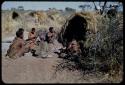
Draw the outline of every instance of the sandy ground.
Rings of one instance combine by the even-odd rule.
[[[4,83],[101,83],[99,82],[103,83],[110,82],[110,81],[106,79],[108,79],[108,75],[97,74],[99,75],[93,74],[85,75],[82,77],[79,71],[72,71],[64,70],[55,74],[55,66],[58,65],[59,61],[63,60],[62,59],[57,57],[59,56],[55,54],[54,53],[52,57],[46,58],[45,59],[41,58],[34,57],[30,54],[32,53],[26,53],[26,55],[18,58],[16,59],[12,59],[5,57],[5,54],[9,46],[9,43],[2,43],[2,79]]]
[[[51,53],[52,55],[52,57],[46,58],[45,59],[41,58],[34,57],[30,54],[32,53],[26,53],[25,56],[20,57],[16,59],[11,59],[7,57],[5,57],[6,52],[9,47],[10,43],[2,43],[2,79],[4,83],[74,83],[78,82],[80,74],[76,71],[77,72],[70,72],[65,70],[61,72],[57,72],[55,76],[55,67],[58,63],[58,62],[62,60],[63,59],[58,58],[58,55],[57,55],[53,53]],[[12,41],[13,39],[13,37],[11,37],[3,39],[3,41]],[[79,83],[81,81],[80,79]],[[77,74],[77,78],[76,76]]]
[[[45,58],[45,59],[33,57],[31,54],[32,53],[27,53],[26,55],[16,59],[11,59],[4,56],[6,52],[6,49],[1,49],[4,50],[2,54],[2,79],[4,83],[70,83],[77,82],[77,77],[79,78],[79,76],[75,77],[77,76],[74,75],[81,75],[77,72],[71,72],[65,71],[65,70],[61,72],[57,72],[56,76],[55,74],[55,69],[54,65],[55,67],[61,59],[55,54],[53,54],[53,57]]]
[[[56,56],[55,56],[48,58],[45,59],[33,57],[32,56],[31,54],[26,54],[25,56],[15,59],[15,60],[8,58],[3,57],[2,60],[2,79],[4,83],[101,83],[111,83],[110,81],[106,80],[108,77],[108,75],[99,75],[93,74],[85,75],[82,77],[79,71],[75,71],[63,70],[55,73],[55,67],[61,59]]]
[[[2,79],[4,83],[113,83],[109,80],[108,79],[108,75],[100,75],[92,74],[86,75],[82,77],[79,72],[80,71],[72,71],[64,70],[55,74],[55,70],[54,66],[56,66],[59,60],[62,60],[56,57],[53,57],[44,59],[32,57],[29,53],[27,56],[21,57],[15,60],[6,58],[2,58]],[[115,82],[119,82],[119,79],[118,81]]]

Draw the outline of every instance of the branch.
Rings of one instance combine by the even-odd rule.
[[[107,1],[105,1],[103,7],[102,6],[101,16],[103,14],[105,7],[107,3]]]
[[[95,10],[97,10],[97,6],[96,6],[94,1],[93,1],[95,8]]]
[[[99,2],[99,6],[101,7],[101,2]]]

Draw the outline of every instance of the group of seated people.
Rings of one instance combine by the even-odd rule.
[[[31,52],[32,54],[32,56],[38,56],[38,54],[36,54],[36,52],[35,48],[37,44],[36,41],[38,37],[39,37],[42,42],[43,40],[47,42],[48,43],[53,43],[53,41],[55,37],[55,32],[53,27],[50,27],[49,29],[49,33],[48,31],[44,36],[44,39],[41,37],[37,35],[35,28],[32,28],[31,32],[29,32],[28,37],[28,39],[24,40],[24,29],[23,28],[19,28],[16,33],[16,36],[10,45],[9,50],[8,48],[6,56],[9,56],[11,58],[15,58],[20,57],[25,55],[25,53]]]
[[[20,57],[25,55],[25,53],[31,52],[32,54],[32,56],[44,56],[41,54],[49,54],[46,52],[44,52],[45,50],[48,51],[48,49],[51,49],[46,45],[51,44],[49,45],[53,44],[52,48],[53,47],[57,44],[54,44],[54,40],[56,39],[56,34],[53,27],[50,27],[48,32],[45,31],[41,31],[41,33],[36,33],[36,29],[34,28],[31,29],[31,32],[29,32],[28,37],[28,39],[24,40],[24,30],[23,28],[19,28],[17,32],[16,31],[16,36],[12,43],[10,45],[9,50],[8,48],[6,56],[9,56],[11,58],[15,58]],[[73,40],[69,42],[69,43],[66,47],[62,47],[60,50],[59,48],[60,52],[58,52],[59,56],[62,56],[59,54],[64,54],[63,53],[67,54],[71,54],[76,55],[80,53],[81,53],[80,46],[78,42],[74,39]],[[36,47],[39,48],[41,48],[36,50]],[[56,53],[55,51],[54,53]]]

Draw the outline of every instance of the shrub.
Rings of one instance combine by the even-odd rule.
[[[67,54],[66,56],[70,56],[71,57],[68,61],[68,59],[64,59],[62,63],[58,65],[57,66],[58,69],[67,69],[67,68],[71,70],[79,70],[84,73],[85,73],[85,71],[89,72],[93,71],[95,72],[100,71],[102,72],[112,74],[110,73],[114,72],[113,76],[114,75],[120,70],[123,65],[123,28],[121,27],[122,25],[122,18],[123,20],[122,14],[120,17],[112,18],[110,19],[106,17],[101,17],[97,18],[98,22],[97,29],[98,27],[98,32],[94,34],[92,33],[87,32],[86,35],[86,41],[79,41],[79,42],[81,46],[82,54],[76,56]],[[68,62],[63,62],[66,61]],[[61,68],[58,68],[59,67]]]

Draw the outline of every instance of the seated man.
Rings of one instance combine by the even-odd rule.
[[[16,36],[12,43],[7,51],[6,57],[7,56],[9,56],[11,58],[15,58],[20,57],[24,55],[24,53],[28,52],[29,46],[28,44],[26,45],[25,46],[25,42],[23,38],[23,30],[21,30],[23,29],[19,30],[16,32]]]
[[[28,38],[30,45],[30,50],[32,54],[32,56],[37,56],[39,55],[35,54],[36,50],[35,51],[36,44],[36,40],[37,36],[36,35],[35,28],[32,28],[31,32],[29,32]]]

